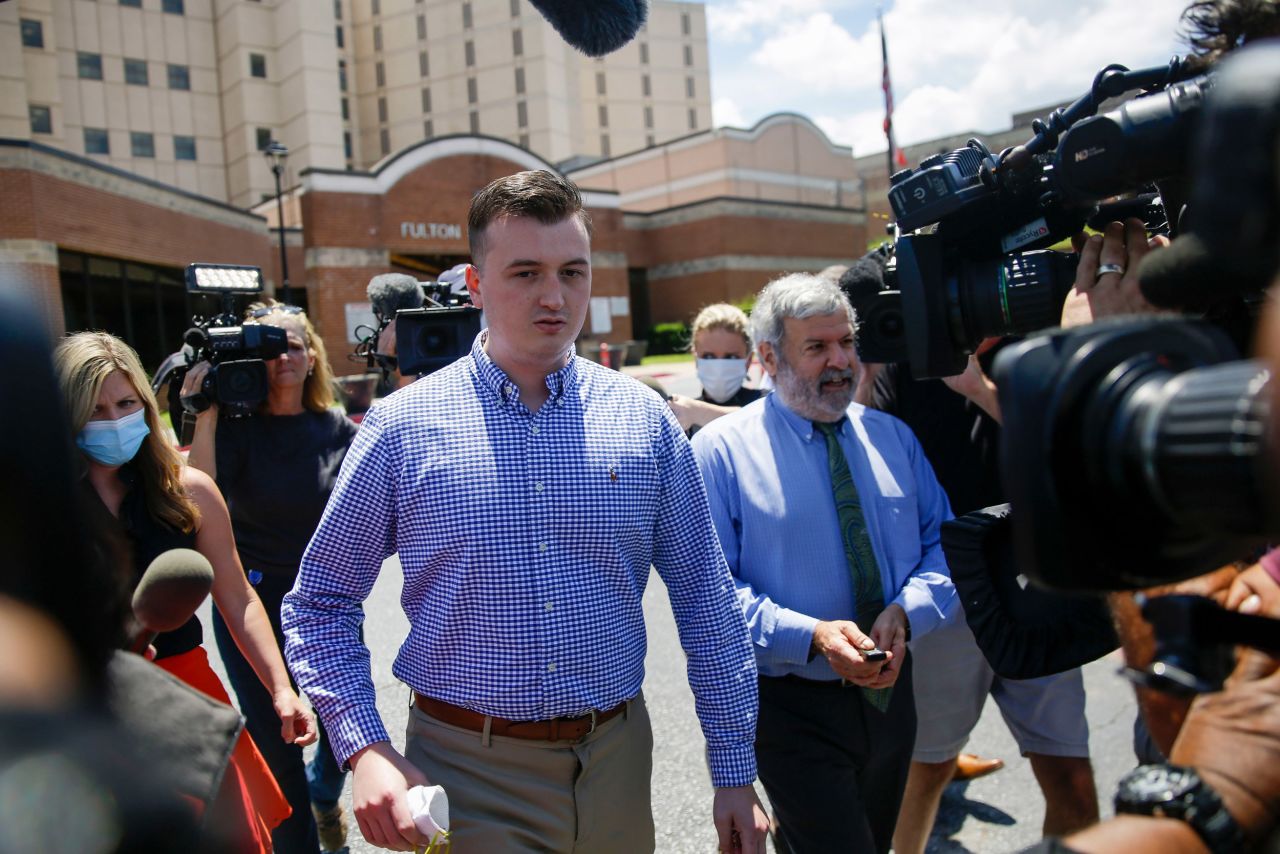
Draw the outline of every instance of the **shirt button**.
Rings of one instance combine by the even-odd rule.
[[[543,483],[539,481],[535,483],[535,490],[539,493],[543,491],[544,487]]]
[[[554,606],[553,602],[549,601],[545,603],[545,610],[549,612],[553,610]]]
[[[545,552],[547,549],[547,544],[545,543],[539,543],[538,548],[540,552]]]
[[[513,393],[513,386],[509,383],[505,385],[504,384],[503,389],[505,394],[509,395]]]
[[[531,427],[531,432],[533,435],[537,435],[540,433],[540,429],[537,425]]]
[[[550,672],[555,672],[557,668],[556,664],[554,662],[547,665],[547,670]]]

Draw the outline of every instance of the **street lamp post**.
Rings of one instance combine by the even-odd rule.
[[[292,304],[291,288],[288,268],[282,198],[282,177],[285,161],[289,153],[287,147],[273,138],[263,150],[264,156],[267,160],[275,179],[282,279],[281,288],[281,299],[286,304]]]

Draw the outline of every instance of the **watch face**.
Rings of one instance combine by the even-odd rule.
[[[1130,774],[1124,779],[1121,795],[1126,802],[1156,804],[1178,799],[1193,787],[1196,781],[1195,777],[1184,769],[1165,766],[1143,766]]]

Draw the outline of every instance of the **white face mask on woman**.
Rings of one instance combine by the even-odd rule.
[[[723,403],[729,400],[739,391],[747,377],[747,359],[733,359],[699,358],[696,362],[697,375],[707,397],[718,403]]]

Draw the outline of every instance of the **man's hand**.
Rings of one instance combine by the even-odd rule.
[[[284,690],[273,696],[273,705],[281,723],[282,738],[285,742],[303,747],[313,744],[318,740],[318,730],[314,715],[306,706],[298,695],[293,690]]]
[[[998,423],[1002,422],[996,385],[983,371],[976,354],[970,354],[965,370],[961,374],[942,378],[943,382],[953,391],[971,401]]]
[[[815,628],[812,645],[817,652],[825,657],[835,672],[842,678],[856,685],[869,688],[881,671],[896,655],[889,649],[889,661],[869,662],[860,653],[876,648],[876,642],[864,633],[853,621],[820,621]]]
[[[763,854],[770,824],[752,785],[716,788],[713,803],[713,818],[719,841],[719,852],[745,852],[749,854]]]
[[[1146,300],[1139,287],[1138,270],[1141,261],[1150,252],[1169,245],[1168,239],[1160,235],[1147,240],[1144,223],[1132,217],[1123,224],[1116,222],[1109,224],[1103,235],[1092,235],[1079,246],[1080,256],[1075,283],[1064,304],[1061,324],[1064,328],[1085,325],[1103,317],[1130,314],[1153,314],[1162,312]],[[1121,271],[1098,273],[1103,264],[1119,267]]]
[[[395,851],[414,851],[417,847],[428,845],[431,841],[418,831],[410,814],[407,799],[407,790],[416,785],[429,785],[425,775],[387,742],[376,742],[351,755],[353,810],[362,834],[370,844]]]
[[[877,648],[889,652],[889,657],[875,679],[865,686],[871,688],[887,688],[895,684],[900,674],[902,663],[905,659],[908,619],[904,609],[895,603],[887,606],[874,623],[871,632],[871,637]]]

